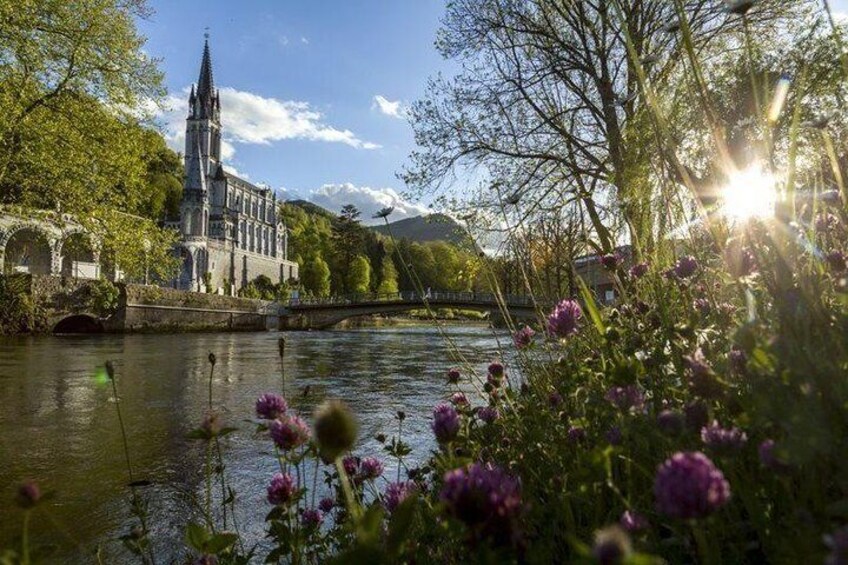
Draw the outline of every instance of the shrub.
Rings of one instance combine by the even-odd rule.
[[[29,275],[0,275],[0,331],[0,335],[7,335],[39,331],[44,329],[46,322],[43,308],[33,298],[29,291],[30,279]]]
[[[117,310],[119,301],[120,291],[116,285],[107,279],[98,279],[90,282],[87,286],[87,294],[86,305],[89,310],[101,317],[108,317]]]

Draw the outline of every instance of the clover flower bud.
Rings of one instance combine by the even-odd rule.
[[[654,492],[658,511],[668,516],[681,519],[690,519],[703,518],[716,511],[727,503],[731,495],[730,486],[723,474],[708,457],[699,452],[678,452],[659,466],[654,483]]]
[[[356,421],[346,405],[338,401],[327,401],[316,410],[314,427],[315,435],[318,444],[320,456],[325,463],[333,462],[344,453],[352,449],[356,440],[358,429]]]
[[[291,501],[296,489],[295,482],[290,474],[275,473],[267,489],[267,499],[270,504],[277,505],[285,504]]]
[[[446,443],[451,441],[456,438],[460,427],[460,418],[457,412],[452,406],[445,404],[441,404],[434,409],[433,414],[434,420],[432,424],[432,429],[436,438],[439,443]]]

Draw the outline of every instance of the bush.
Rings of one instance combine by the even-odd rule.
[[[33,298],[29,292],[30,279],[29,275],[0,275],[0,331],[0,335],[8,335],[40,331],[46,328],[46,321],[43,309]]]
[[[87,288],[86,307],[92,312],[101,317],[107,317],[114,313],[118,307],[120,292],[117,286],[107,279],[99,279],[88,283]]]

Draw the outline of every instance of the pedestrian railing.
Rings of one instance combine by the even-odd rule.
[[[500,301],[495,293],[463,292],[435,291],[422,293],[414,291],[403,291],[395,293],[366,293],[324,297],[302,297],[291,299],[288,307],[309,306],[323,306],[358,305],[380,303],[408,303],[424,305],[428,303],[445,303],[487,305],[498,305]],[[533,307],[533,302],[530,296],[516,295],[504,295],[503,300],[506,306],[517,307]]]

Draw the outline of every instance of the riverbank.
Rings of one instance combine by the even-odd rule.
[[[339,329],[414,327],[424,326],[432,328],[433,318],[423,312],[421,314],[409,315],[397,315],[385,316],[377,315],[352,318],[343,321],[333,327]],[[435,319],[443,326],[456,326],[489,327],[490,322],[488,317],[476,312],[471,316],[437,311]]]
[[[115,283],[105,280],[88,280],[54,276],[20,275],[0,276],[0,301],[5,305],[0,320],[0,334],[84,333],[161,333],[209,331],[262,331],[277,328],[279,313],[275,302],[177,290],[158,286]]]

